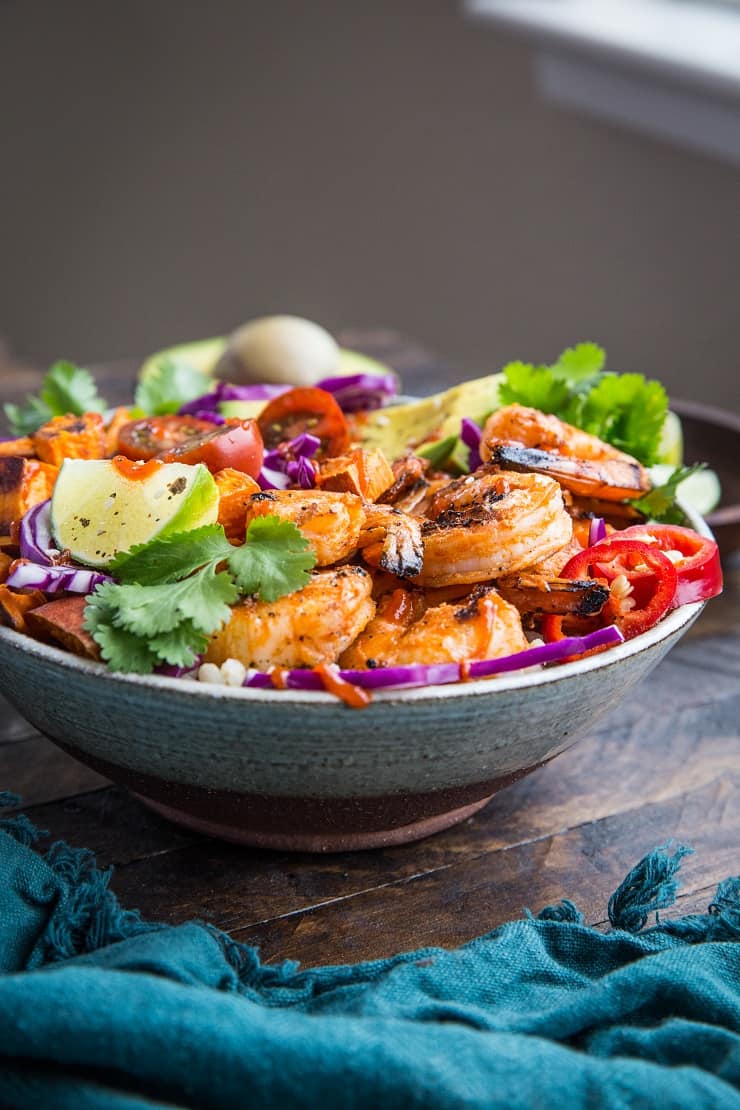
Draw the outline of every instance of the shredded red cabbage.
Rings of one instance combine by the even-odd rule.
[[[593,517],[590,522],[589,528],[588,545],[590,547],[607,538],[607,533],[604,519],[599,517]]]
[[[287,391],[291,386],[263,383],[239,386],[220,381],[213,390],[190,401],[180,407],[179,414],[196,416],[205,419],[212,419],[209,415],[201,416],[201,414],[213,412],[222,401],[230,401],[235,400],[244,401],[269,400]]]
[[[177,678],[187,677],[197,671],[203,660],[203,655],[198,653],[190,666],[181,666],[164,663],[158,664],[154,669],[154,673],[160,675],[168,677]]]
[[[5,584],[16,589],[38,589],[48,593],[63,591],[82,594],[88,594],[100,583],[111,580],[109,576],[92,570],[62,565],[40,565],[22,560],[15,560]]]
[[[381,407],[397,394],[397,381],[394,375],[389,373],[382,375],[360,373],[351,375],[328,377],[317,382],[317,387],[331,393],[344,412],[351,412],[375,409]]]
[[[469,449],[469,468],[471,472],[478,469],[482,464],[479,448],[482,434],[482,430],[476,422],[469,418],[463,417],[461,424],[461,438],[463,442]]]
[[[303,433],[278,448],[265,453],[263,465],[258,481],[262,489],[286,489],[291,483],[303,489],[310,489],[315,487],[315,470],[309,458],[318,450],[321,440],[310,433]]]
[[[623,642],[624,638],[616,626],[611,625],[579,637],[567,637],[555,642],[537,646],[509,656],[471,663],[465,670],[471,679],[519,670],[541,664],[558,662],[570,656],[578,655],[597,647],[608,646]],[[339,670],[338,676],[348,683],[370,689],[439,685],[460,682],[463,676],[460,664],[454,663],[420,664],[364,670]],[[294,669],[287,672],[284,677],[288,688],[308,690],[324,690],[320,676],[311,670]],[[251,688],[274,688],[269,673],[255,671],[244,681],[244,686]]]
[[[51,565],[60,553],[59,549],[55,546],[51,533],[51,500],[49,499],[33,506],[26,512],[20,522],[19,535],[19,545],[21,557],[39,565]]]
[[[193,413],[190,414],[201,420],[208,421],[216,425],[224,425],[226,422],[226,418],[217,411],[209,409],[199,409]]]

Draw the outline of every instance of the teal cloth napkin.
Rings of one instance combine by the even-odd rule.
[[[674,901],[681,856],[689,849],[656,849],[636,866],[609,902],[612,931],[604,934],[585,926],[575,906],[567,901],[497,929],[454,951],[426,949],[358,965],[299,970],[297,965],[262,966],[255,950],[204,924],[192,923],[174,927],[144,922],[138,912],[121,908],[89,852],[54,843],[42,858],[34,846],[39,834],[23,815],[0,822],[0,1107],[135,1110],[154,1107],[353,1108],[476,1110],[480,1108],[740,1108],[740,877],[722,882],[710,911],[646,927],[648,914]]]

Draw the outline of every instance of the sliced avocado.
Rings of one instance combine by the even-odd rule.
[[[226,346],[227,340],[223,337],[212,338],[177,345],[157,352],[148,357],[142,365],[139,371],[139,379],[143,380],[156,370],[157,366],[165,359],[180,360],[187,363],[194,368],[208,374],[212,373],[215,366]]]
[[[221,415],[227,418],[236,418],[241,420],[250,419],[255,419],[266,405],[267,400],[254,400],[250,401],[246,400],[221,401],[217,408]]]
[[[467,417],[479,423],[483,422],[490,412],[499,406],[499,384],[504,375],[498,373],[463,383],[448,390],[420,400],[377,410],[365,415],[357,428],[361,444],[365,448],[381,448],[389,459],[393,459],[428,442],[442,440],[450,436],[459,436],[462,418]]]
[[[382,375],[393,374],[400,383],[399,377],[391,367],[369,356],[350,349],[340,348],[339,364],[336,371],[337,376],[346,376],[358,374],[365,374]]]

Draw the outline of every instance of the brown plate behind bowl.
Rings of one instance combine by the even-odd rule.
[[[740,548],[740,415],[692,401],[672,400],[671,407],[681,418],[684,435],[684,457],[688,462],[703,461],[718,474],[722,489],[722,503],[706,518],[725,558]]]

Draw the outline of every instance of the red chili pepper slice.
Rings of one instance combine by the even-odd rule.
[[[259,414],[258,421],[265,446],[268,450],[274,449],[281,443],[292,439],[303,433],[308,432],[318,437],[321,442],[320,452],[325,456],[337,456],[346,452],[350,444],[350,434],[346,418],[334,397],[326,391],[316,388],[294,388],[271,400]]]
[[[561,577],[572,579],[601,578],[610,583],[611,597],[589,628],[615,623],[626,639],[631,639],[655,625],[671,606],[676,592],[677,574],[672,562],[655,546],[632,539],[622,539],[622,532],[618,538],[610,538],[575,555],[561,571]],[[543,619],[543,634],[546,641],[551,642],[573,633],[572,621],[566,616],[550,614]]]
[[[662,551],[681,554],[680,560],[673,554],[671,558],[677,572],[677,587],[672,606],[677,607],[699,601],[704,601],[721,593],[723,588],[723,579],[718,546],[715,541],[698,533],[692,529],[676,525],[654,524],[632,526],[619,532],[619,538],[632,539],[654,545]]]

